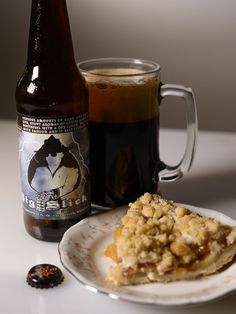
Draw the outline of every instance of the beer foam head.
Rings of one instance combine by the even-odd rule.
[[[123,68],[116,69],[105,69],[87,72],[86,79],[88,83],[89,91],[89,113],[91,121],[113,123],[117,122],[121,123],[126,122],[135,122],[149,119],[158,116],[159,112],[158,94],[160,79],[156,73],[146,73],[140,70]]]
[[[96,69],[89,72],[89,73],[97,75],[112,76],[130,76],[143,74],[146,72],[139,69],[129,68],[113,68],[115,69],[109,68],[106,68],[102,69]]]
[[[87,82],[92,83],[96,83],[100,84],[102,82],[104,85],[107,81],[107,84],[118,85],[129,85],[146,84],[147,80],[151,80],[149,79],[156,75],[157,74],[149,74],[145,73],[145,71],[139,69],[129,68],[113,68],[115,69],[108,68],[104,68],[102,69],[96,69],[84,73]]]

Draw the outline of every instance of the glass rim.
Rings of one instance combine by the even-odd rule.
[[[134,58],[122,58],[109,57],[105,58],[100,58],[90,59],[82,61],[77,64],[78,68],[82,74],[88,73],[95,76],[106,77],[126,77],[141,76],[149,74],[159,73],[161,69],[160,65],[152,61],[142,59]],[[111,74],[111,73],[94,72],[97,70],[105,69],[105,65],[107,65],[106,69],[109,68],[117,69],[119,64],[119,67],[127,69],[138,70],[143,66],[142,72],[136,72],[122,74],[116,73]],[[145,66],[148,69],[144,69]]]

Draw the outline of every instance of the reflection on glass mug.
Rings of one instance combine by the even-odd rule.
[[[107,58],[84,61],[79,64],[79,68],[88,83],[89,93],[90,137],[90,153],[91,187],[92,205],[99,209],[111,208],[118,205],[127,204],[146,192],[155,193],[158,189],[158,181],[173,181],[179,179],[189,170],[193,160],[195,150],[197,130],[197,119],[196,106],[192,89],[184,86],[169,84],[162,84],[160,77],[160,66],[156,63],[137,59],[115,58]],[[160,160],[158,140],[160,108],[161,99],[169,95],[182,97],[187,105],[187,141],[185,153],[181,161],[175,166],[170,167]]]

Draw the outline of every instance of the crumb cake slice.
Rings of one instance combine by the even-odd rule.
[[[117,285],[130,285],[141,284],[159,281],[160,282],[167,282],[181,280],[187,280],[214,273],[231,261],[236,253],[236,227],[224,225],[212,218],[202,216],[185,208],[176,206],[172,201],[165,200],[158,195],[153,195],[146,193],[134,202],[130,204],[126,215],[122,217],[121,225],[114,231],[113,241],[105,250],[105,256],[111,258],[114,263],[109,270],[108,279]]]

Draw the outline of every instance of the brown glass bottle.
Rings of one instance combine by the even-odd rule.
[[[32,0],[32,4],[27,63],[24,72],[17,85],[16,92],[16,99],[18,119],[19,149],[20,168],[25,227],[29,234],[40,240],[56,242],[60,240],[63,234],[69,227],[88,215],[90,211],[89,179],[88,162],[89,158],[88,111],[88,94],[85,80],[79,72],[75,62],[69,22],[65,0]]]

